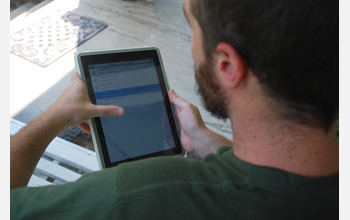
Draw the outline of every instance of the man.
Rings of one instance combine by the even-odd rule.
[[[192,52],[198,89],[208,110],[218,118],[230,118],[234,136],[233,143],[208,129],[203,122],[197,108],[176,95],[173,90],[169,91],[171,102],[175,104],[181,125],[181,140],[185,149],[200,156],[203,160],[191,160],[180,157],[160,157],[122,164],[116,167],[97,172],[87,174],[75,182],[62,185],[36,188],[25,188],[36,164],[49,142],[63,129],[80,124],[85,131],[89,126],[80,123],[91,117],[104,116],[122,117],[124,109],[114,106],[94,106],[87,98],[86,89],[77,74],[73,74],[71,84],[50,108],[11,138],[11,189],[11,214],[12,218],[55,219],[214,219],[338,219],[339,144],[335,129],[335,123],[338,116],[338,3],[333,1],[288,0],[264,1],[238,0],[233,1],[209,0],[185,0],[184,12],[192,29]]]

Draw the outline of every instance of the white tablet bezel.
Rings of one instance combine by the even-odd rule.
[[[78,72],[85,84],[87,85],[83,68],[83,65],[80,58],[83,56],[99,55],[103,55],[116,53],[135,52],[139,52],[152,50],[156,51],[158,56],[159,62],[163,77],[166,90],[168,91],[169,89],[167,78],[164,66],[162,59],[161,54],[158,48],[154,47],[143,47],[141,48],[132,48],[113,50],[90,51],[77,53],[75,56],[75,61]],[[101,147],[101,143],[100,139],[98,135],[98,130],[96,125],[94,119],[90,119],[89,124],[91,129],[91,133],[94,146],[100,169],[107,168],[105,158],[104,160],[103,153]],[[174,117],[174,121],[178,137],[180,140],[180,128],[177,117],[176,112],[173,105],[170,103],[172,113]],[[181,151],[179,154],[183,154],[183,149],[181,146]],[[181,145],[181,140],[179,144]]]

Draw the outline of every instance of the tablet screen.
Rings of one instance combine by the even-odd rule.
[[[96,124],[99,131],[99,136],[107,166],[121,162],[141,158],[148,155],[153,155],[157,154],[162,155],[173,152],[176,148],[175,142],[180,142],[174,136],[176,129],[171,112],[170,102],[166,107],[168,101],[164,81],[160,72],[158,60],[153,57],[142,56],[137,58],[111,62],[114,59],[107,59],[107,62],[94,62],[86,65],[89,77],[86,77],[90,88],[90,97],[95,104],[102,105],[116,105],[124,108],[125,112],[122,117],[100,117]]]

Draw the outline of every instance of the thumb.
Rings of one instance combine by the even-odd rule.
[[[169,93],[169,98],[170,100],[176,107],[181,108],[186,105],[191,104],[184,99],[178,96],[172,88],[170,91],[169,89],[168,95]]]
[[[112,105],[107,106],[99,105],[95,105],[96,113],[97,115],[94,117],[118,117],[123,115],[124,113],[124,109],[120,107]]]
[[[72,71],[71,74],[71,82],[78,81],[80,80],[81,82],[81,78],[78,72],[76,71]]]

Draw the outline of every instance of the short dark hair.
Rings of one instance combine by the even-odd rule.
[[[202,29],[204,54],[209,60],[215,52],[219,42],[226,42],[233,46],[244,58],[267,94],[279,103],[279,108],[283,116],[299,123],[322,127],[327,131],[338,117],[339,109],[339,2],[330,0],[201,0],[190,0],[190,9]]]

